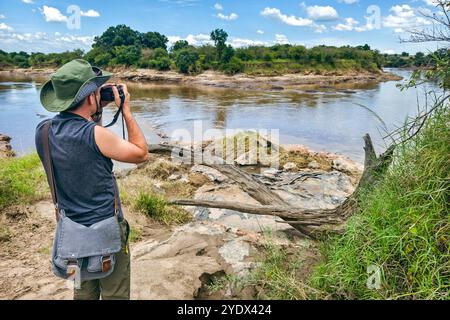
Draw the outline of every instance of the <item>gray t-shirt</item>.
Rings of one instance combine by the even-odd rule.
[[[113,164],[110,158],[104,157],[96,145],[94,133],[95,123],[75,114],[68,112],[62,112],[54,117],[49,132],[50,153],[52,158],[56,184],[58,204],[60,209],[64,209],[66,216],[78,223],[88,226],[114,215],[114,191],[117,186],[113,173]],[[37,151],[42,161],[44,155],[41,132],[46,119],[37,125],[35,139]],[[122,221],[123,217],[119,198],[119,220]]]

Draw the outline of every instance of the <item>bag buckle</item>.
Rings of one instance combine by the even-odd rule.
[[[102,272],[105,273],[109,271],[111,269],[112,265],[112,260],[110,255],[106,256],[103,256],[102,259]]]
[[[67,264],[66,274],[69,280],[73,280],[74,282],[74,288],[76,289],[80,289],[81,287],[81,271],[77,260],[69,260],[68,259]]]

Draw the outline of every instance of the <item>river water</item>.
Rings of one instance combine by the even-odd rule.
[[[314,90],[256,91],[225,89],[204,89],[174,86],[147,86],[133,85],[130,89],[132,96],[134,113],[150,143],[160,142],[163,135],[170,137],[176,130],[185,129],[196,141],[204,137],[198,134],[194,137],[195,126],[202,132],[212,128],[221,130],[230,129],[278,129],[280,143],[302,144],[318,151],[329,151],[346,155],[357,161],[363,161],[363,142],[362,137],[366,132],[371,134],[378,152],[384,151],[385,144],[382,138],[386,129],[375,113],[382,119],[388,130],[402,124],[407,116],[412,116],[417,113],[417,105],[424,102],[424,92],[422,88],[403,91],[397,88],[397,84],[402,82],[392,81],[388,82],[349,86],[342,88],[315,88]],[[0,132],[13,137],[12,146],[19,155],[34,151],[34,129],[41,120],[51,116],[39,103],[39,92],[41,84],[33,81],[14,81],[10,79],[0,78]],[[109,122],[114,111],[113,107],[107,107],[104,114],[105,122]],[[407,78],[411,75],[409,71],[391,69],[390,71]],[[120,120],[113,130],[121,135]],[[358,105],[365,105],[370,111]]]

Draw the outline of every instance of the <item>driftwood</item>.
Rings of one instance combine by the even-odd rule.
[[[287,223],[307,236],[315,238],[326,232],[339,232],[347,218],[357,210],[359,194],[363,188],[373,185],[385,171],[391,162],[394,146],[390,147],[377,158],[370,135],[366,134],[363,138],[365,143],[364,149],[365,153],[364,170],[361,178],[353,194],[348,197],[343,203],[333,209],[309,209],[294,207],[288,204],[268,187],[234,165],[228,164],[223,164],[223,160],[212,156],[203,155],[198,152],[171,145],[149,145],[149,153],[157,153],[174,152],[180,156],[190,155],[192,158],[201,156],[203,160],[202,164],[218,170],[236,183],[254,199],[258,201],[261,205],[253,205],[224,201],[216,201],[185,199],[171,200],[170,204],[226,209],[258,215],[272,215],[283,219],[282,223]]]

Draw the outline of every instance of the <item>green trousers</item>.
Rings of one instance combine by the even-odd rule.
[[[128,223],[125,219],[120,223],[121,233],[122,247],[121,251],[116,254],[116,261],[113,273],[106,278],[81,282],[81,289],[74,289],[74,300],[99,300],[100,298],[103,300],[130,300],[130,254],[128,241],[130,230]]]

